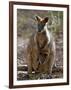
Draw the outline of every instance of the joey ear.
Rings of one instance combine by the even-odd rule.
[[[48,17],[45,17],[43,20],[44,23],[47,23],[48,21]]]
[[[41,21],[41,17],[37,16],[35,16],[35,18],[39,23]]]

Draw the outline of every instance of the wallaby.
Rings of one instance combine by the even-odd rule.
[[[47,72],[48,75],[52,73],[52,69],[55,61],[55,42],[51,33],[47,28],[48,17],[42,18],[38,16],[36,16],[37,28],[37,32],[31,36],[30,41],[29,39],[29,43],[27,49],[28,54],[27,55],[27,59],[28,69],[28,73],[31,74],[32,72],[32,68],[33,68],[35,72],[45,73],[46,74]]]

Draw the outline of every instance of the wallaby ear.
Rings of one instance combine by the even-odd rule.
[[[41,17],[37,16],[35,16],[35,18],[39,23],[41,21]]]
[[[47,23],[48,21],[48,17],[45,17],[43,20],[44,23]]]

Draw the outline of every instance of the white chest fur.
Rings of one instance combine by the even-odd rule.
[[[48,45],[50,42],[50,33],[48,29],[47,30],[47,25],[45,25],[44,30],[46,31],[46,35],[48,39]]]

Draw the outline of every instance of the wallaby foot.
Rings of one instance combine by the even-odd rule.
[[[40,77],[40,79],[52,79],[52,75],[50,74],[41,74]]]
[[[47,75],[47,79],[52,79],[52,75],[48,74],[50,75]]]

